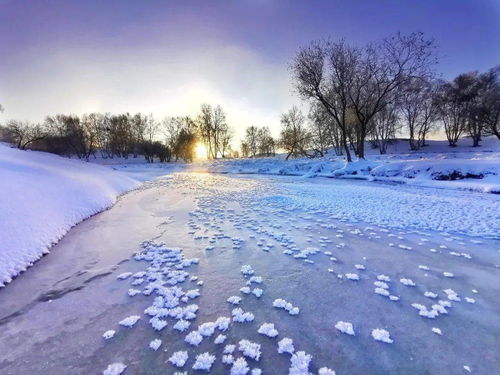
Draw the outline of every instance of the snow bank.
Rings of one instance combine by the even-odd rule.
[[[40,152],[22,151],[0,144],[0,287],[11,281],[17,275],[31,265],[43,255],[49,252],[49,248],[55,243],[73,226],[85,219],[111,206],[119,194],[135,188],[140,185],[139,181],[109,168]]]
[[[342,156],[336,156],[331,153],[321,158],[312,159],[302,158],[286,160],[284,155],[266,158],[222,160],[211,161],[194,165],[191,169],[215,173],[230,173],[276,175],[372,180],[465,190],[471,190],[490,193],[500,193],[500,143],[495,137],[489,137],[484,139],[484,146],[477,148],[472,148],[467,143],[467,139],[462,139],[459,147],[450,148],[445,141],[430,141],[428,146],[417,152],[408,152],[408,141],[399,141],[394,144],[386,155],[379,155],[377,150],[370,149],[368,144],[367,160],[359,160],[348,164]]]

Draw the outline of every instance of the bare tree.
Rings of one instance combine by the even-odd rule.
[[[296,89],[303,98],[318,101],[322,104],[335,121],[340,130],[347,160],[351,161],[348,138],[359,158],[364,158],[364,142],[370,131],[373,117],[387,105],[389,98],[397,94],[402,85],[415,77],[425,77],[430,75],[432,65],[436,60],[433,53],[434,47],[432,41],[425,40],[422,33],[414,33],[407,36],[400,34],[377,43],[371,44],[363,48],[349,46],[345,41],[334,43],[328,42],[324,43],[314,42],[308,47],[299,51],[292,65],[292,69]],[[358,120],[347,123],[349,112],[353,112]]]
[[[244,141],[242,141],[240,146],[241,154],[242,157],[249,157],[251,154],[249,144]]]
[[[446,136],[451,147],[455,147],[460,137],[464,132],[468,131],[473,134],[474,144],[477,145],[480,139],[480,130],[474,129],[475,120],[471,117],[474,110],[474,104],[477,98],[479,85],[476,72],[460,74],[452,82],[442,82],[436,96],[436,101],[439,112],[439,118],[443,121]]]
[[[425,39],[422,33],[414,33],[405,35],[399,34],[367,46],[363,51],[360,64],[358,64],[359,71],[354,75],[355,79],[349,91],[351,105],[359,122],[356,132],[357,138],[356,150],[358,157],[364,158],[364,142],[372,124],[372,118],[386,107],[391,100],[396,99],[403,93],[402,88],[409,82],[415,79],[422,79],[432,76],[433,65],[437,62],[434,53],[434,46],[433,41]]]
[[[91,155],[95,155],[96,150],[98,146],[99,134],[102,129],[103,121],[103,116],[98,113],[93,113],[89,114],[84,114],[81,118],[80,124],[81,128],[81,140],[82,146],[81,151],[83,159],[84,158],[88,161]]]
[[[274,139],[271,134],[269,127],[265,126],[258,129],[257,136],[257,148],[260,155],[270,156],[275,154],[276,143]]]
[[[258,140],[259,142],[258,131],[259,131],[257,126],[251,126],[246,128],[245,141],[246,144],[248,148],[248,155],[252,157],[256,157],[258,150]],[[243,155],[244,153],[242,149]]]
[[[304,125],[305,119],[302,113],[297,107],[293,106],[288,112],[282,114],[281,121],[282,128],[281,131],[280,144],[287,153],[286,161],[291,156],[296,157],[301,155],[304,156],[310,156],[306,153],[309,146],[311,137]]]
[[[409,137],[410,149],[416,151],[425,145],[426,137],[435,122],[437,118],[437,107],[435,99],[436,89],[437,86],[428,80],[420,78],[414,78],[405,85],[399,98],[402,119],[404,120],[409,132]]]
[[[401,127],[398,116],[398,105],[394,100],[393,102],[388,103],[384,109],[376,114],[373,118],[373,126],[371,127],[373,142],[376,146],[381,154],[386,154],[388,146],[391,140],[393,140]]]
[[[227,126],[225,126],[223,130],[222,130],[218,140],[219,144],[219,148],[222,158],[225,158],[227,155],[231,150],[231,141],[233,137],[234,134],[232,129]]]
[[[149,142],[153,142],[158,134],[160,125],[154,118],[151,114],[148,116],[144,116],[144,131],[145,139],[149,141]]]
[[[196,141],[197,125],[188,115],[183,117],[167,117],[162,124],[162,129],[166,144],[170,150],[176,161],[180,158],[187,160],[191,160],[194,147],[195,146],[191,144]]]
[[[201,139],[203,140],[206,146],[209,159],[210,158],[217,158],[220,154],[221,143],[223,137],[229,134],[229,128],[226,121],[226,114],[220,105],[213,107],[208,104],[203,104],[201,108],[201,112],[197,120]]]
[[[46,132],[40,124],[32,124],[26,121],[9,120],[7,123],[7,138],[10,142],[14,143],[16,147],[22,150],[26,149],[33,143],[40,140],[44,139],[46,136]]]
[[[314,42],[308,47],[299,50],[291,66],[297,92],[305,99],[319,102],[333,119],[341,133],[341,142],[346,153],[347,161],[352,161],[351,155],[347,141],[347,133],[346,116],[349,106],[349,87],[354,78],[355,70],[359,57],[359,51],[342,41],[336,43],[326,42]]]
[[[485,133],[495,135],[500,141],[500,66],[496,66],[486,73],[484,74],[486,82],[486,89],[484,95],[484,99],[485,113],[484,120],[486,127]]]
[[[313,103],[310,108],[308,117],[309,119],[309,130],[311,137],[311,147],[319,156],[324,156],[328,148],[334,145],[339,146],[340,151],[342,150],[342,146],[340,143],[340,137],[337,137],[338,132],[334,131],[338,128],[335,123],[325,110],[321,104]]]

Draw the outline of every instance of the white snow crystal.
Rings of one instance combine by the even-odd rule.
[[[261,352],[260,349],[261,348],[260,344],[255,343],[245,339],[239,341],[239,351],[241,351],[244,356],[251,358],[257,361],[260,359]]]
[[[393,343],[393,340],[391,339],[388,331],[384,329],[373,329],[371,333],[372,337],[377,341],[379,341],[387,343]]]
[[[465,297],[466,302],[473,304],[475,303],[475,299],[469,297]]]
[[[253,294],[258,298],[260,298],[262,296],[263,292],[263,290],[259,288],[255,288],[252,290],[252,294]]]
[[[291,315],[298,315],[300,310],[299,309],[298,307],[292,307],[289,311],[288,309],[288,313]]]
[[[270,323],[263,323],[258,330],[258,333],[265,335],[272,338],[276,337],[278,335],[278,331],[275,329],[274,324]]]
[[[234,358],[231,354],[227,354],[222,356],[222,363],[227,364],[232,364],[234,362]]]
[[[117,276],[117,279],[122,280],[124,280],[128,278],[132,275],[132,272],[125,272]]]
[[[443,272],[443,274],[445,277],[452,278],[454,277],[454,274],[449,272]]]
[[[236,347],[235,345],[229,344],[231,345],[226,345],[224,348],[224,349],[223,353],[225,354],[229,354],[233,353]]]
[[[447,295],[448,299],[454,301],[459,302],[461,301],[460,296],[459,298],[457,294],[454,290],[450,289],[445,289],[444,291]]]
[[[413,282],[413,280],[405,278],[401,278],[400,281],[403,285],[409,286],[413,286],[417,285]]]
[[[115,331],[113,330],[109,330],[105,332],[104,332],[102,336],[105,340],[111,339],[115,334]]]
[[[156,351],[161,345],[162,341],[159,339],[154,339],[149,343],[149,347],[153,350]]]
[[[436,295],[438,294],[428,291],[424,293],[424,297],[425,295],[426,297],[434,299],[435,298],[439,295]]]
[[[244,288],[243,286],[240,290],[240,292],[244,293],[245,294],[250,294],[251,292],[251,291],[250,287],[246,286]]]
[[[240,357],[233,362],[230,373],[232,375],[245,375],[248,373],[249,369],[248,365],[246,361],[243,357]]]
[[[249,312],[244,312],[241,308],[237,308],[232,310],[233,320],[234,321],[239,323],[250,322],[254,320],[254,316],[253,314]]]
[[[103,375],[119,375],[123,373],[127,366],[122,363],[115,363],[108,365],[108,367],[103,371]]]
[[[352,323],[343,321],[339,321],[335,324],[335,328],[341,332],[345,334],[351,335],[354,336],[355,334]]]
[[[374,292],[377,294],[384,296],[390,296],[390,294],[388,290],[386,289],[381,288],[377,287],[378,288],[375,288]]]
[[[170,362],[175,366],[180,368],[184,366],[187,361],[188,357],[188,355],[187,351],[177,351],[172,354],[172,356],[167,360]]]
[[[287,301],[283,299],[275,299],[273,302],[273,307],[280,308],[285,308]]]
[[[262,277],[258,276],[253,276],[248,280],[247,285],[249,285],[253,283],[260,284],[262,283]]]
[[[216,321],[215,323],[217,327],[220,331],[226,331],[228,328],[231,320],[227,317],[219,317]]]
[[[326,367],[319,368],[318,375],[336,375],[335,371],[332,370]]]
[[[185,341],[191,345],[196,346],[198,346],[201,342],[203,340],[203,336],[197,331],[192,331],[185,337]]]
[[[241,268],[241,273],[246,276],[247,275],[253,275],[254,273],[254,271],[250,265],[243,265]]]
[[[181,319],[182,320],[178,320],[176,324],[172,327],[175,329],[181,332],[182,332],[186,331],[189,327],[191,323],[188,321]]]
[[[290,338],[285,337],[280,341],[278,343],[278,353],[283,354],[281,353],[286,353],[293,354],[295,350],[293,343],[293,340]]]
[[[439,335],[442,335],[442,333],[441,329],[434,327],[432,328],[432,332],[433,332]]]
[[[150,323],[155,330],[160,331],[166,326],[167,326],[167,322],[165,320],[159,319],[159,318],[155,316],[149,320]]]
[[[367,268],[363,265],[359,264],[355,264],[355,268],[359,270],[364,270]]]
[[[192,299],[196,298],[196,297],[200,296],[200,294],[199,289],[194,289],[187,291],[185,295],[189,298]]]
[[[289,371],[289,375],[302,375],[309,374],[309,366],[312,356],[308,354],[307,355],[304,351],[300,351],[293,354],[291,358],[291,365]]]
[[[353,273],[346,273],[345,275],[347,279],[354,281],[358,281],[359,280],[359,276],[357,274]]]
[[[391,281],[390,277],[383,274],[377,276],[377,279],[381,281],[389,282]]]
[[[376,286],[379,288],[385,289],[389,289],[389,287],[387,283],[380,281],[375,281],[374,284]]]
[[[241,300],[241,297],[236,296],[232,296],[228,298],[227,301],[228,302],[234,305],[236,305],[240,304]]]
[[[195,370],[204,370],[208,372],[216,358],[215,356],[207,352],[206,352],[196,356],[196,360],[192,368]]]
[[[203,323],[203,324],[199,326],[198,331],[201,335],[207,337],[213,335],[214,332],[216,327],[216,324],[212,322],[206,322],[208,323]]]
[[[221,334],[220,334],[215,338],[214,343],[216,344],[220,344],[224,343],[225,339],[226,341],[226,336]]]
[[[137,315],[133,315],[126,318],[119,322],[119,324],[123,326],[130,327],[134,326],[140,318],[141,317]]]

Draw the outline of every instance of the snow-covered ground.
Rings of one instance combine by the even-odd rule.
[[[118,201],[113,208],[91,218],[72,229],[43,259],[0,292],[0,374],[36,373],[111,374],[205,373],[220,374],[368,374],[468,374],[494,374],[500,366],[500,302],[500,236],[500,195],[393,184],[376,184],[365,181],[266,176],[246,176],[181,173],[147,182]]]
[[[469,190],[491,193],[500,193],[500,141],[495,137],[487,137],[480,148],[471,148],[469,139],[461,139],[456,148],[450,148],[445,141],[429,141],[428,146],[417,152],[408,152],[408,141],[399,141],[389,146],[387,155],[379,155],[377,150],[371,149],[369,144],[366,145],[367,153],[367,160],[362,160],[347,164],[342,157],[326,155],[325,157],[312,159],[303,158],[284,160],[284,155],[268,158],[221,160],[206,162],[195,166],[193,170],[222,173],[262,174],[313,177],[329,177],[349,179],[361,179],[454,189]]]
[[[140,182],[149,176],[144,176],[139,173],[118,173],[109,168],[40,152],[22,151],[0,144],[0,287],[10,282],[12,278],[24,270],[49,251],[50,247],[60,239],[71,227],[85,219],[111,206],[120,194],[140,186]]]

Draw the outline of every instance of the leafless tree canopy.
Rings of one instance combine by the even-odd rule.
[[[300,49],[291,66],[296,89],[300,96],[311,102],[321,104],[340,132],[341,142],[349,162],[351,159],[350,144],[359,158],[365,158],[364,144],[373,127],[375,116],[383,110],[402,93],[404,85],[417,77],[422,78],[430,76],[435,62],[433,42],[425,39],[422,33],[414,33],[409,35],[398,34],[393,37],[362,47],[351,46],[343,40],[336,42],[313,42],[310,46]],[[349,116],[354,115],[354,119]]]
[[[205,144],[208,153],[207,157],[214,159],[220,156],[223,157],[228,150],[231,141],[232,133],[226,121],[226,114],[220,105],[213,107],[208,104],[203,104],[201,108],[201,112],[197,120],[199,132],[201,138]]]
[[[296,157],[299,156],[309,156],[307,151],[310,146],[311,136],[305,125],[305,118],[301,111],[296,107],[294,105],[287,113],[282,114],[281,121],[281,126],[280,145],[287,153],[286,159],[288,160],[290,156]]]

